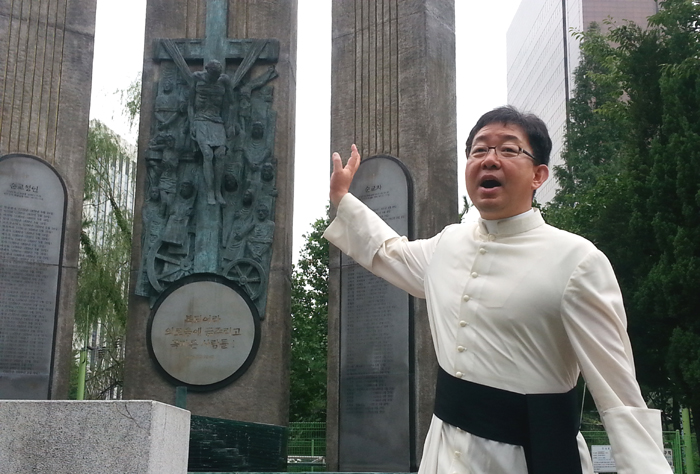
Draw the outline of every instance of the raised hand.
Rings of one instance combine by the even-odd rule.
[[[330,181],[330,199],[332,204],[337,207],[343,196],[349,192],[349,188],[355,174],[361,162],[361,158],[356,146],[353,144],[351,148],[351,155],[345,166],[343,166],[341,156],[336,152],[332,154],[333,170]]]

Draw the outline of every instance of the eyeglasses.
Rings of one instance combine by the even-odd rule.
[[[536,162],[539,162],[531,153],[516,145],[506,143],[497,146],[475,145],[467,147],[467,158],[478,160],[486,158],[486,157],[492,148],[500,158],[507,159],[517,158],[520,154],[524,154]]]

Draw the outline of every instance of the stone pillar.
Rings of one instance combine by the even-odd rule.
[[[349,156],[350,144],[356,143],[364,159],[381,154],[397,158],[405,166],[413,181],[413,192],[409,204],[413,217],[414,238],[429,238],[446,226],[457,221],[458,212],[455,83],[455,34],[454,0],[334,0],[333,5],[331,151],[339,151],[343,157]],[[409,341],[412,385],[409,397],[411,420],[411,449],[410,470],[416,470],[431,417],[437,367],[424,300],[413,299],[413,340]],[[339,422],[340,414],[339,389],[340,367],[341,258],[338,249],[332,248],[330,261],[327,456],[329,470],[339,469]]]
[[[259,347],[249,366],[234,382],[211,390],[188,390],[187,409],[197,415],[286,426],[288,420],[292,238],[296,56],[297,0],[148,0],[147,7],[141,118],[140,126],[129,317],[127,327],[124,398],[156,400],[174,404],[177,382],[165,376],[149,353],[147,335],[152,302],[136,286],[140,278],[142,259],[142,211],[149,182],[147,158],[153,149],[151,140],[156,129],[155,103],[166,66],[172,68],[173,60],[165,52],[162,39],[173,39],[192,72],[202,71],[205,57],[223,57],[224,72],[234,79],[246,50],[252,43],[245,39],[271,39],[257,58],[263,58],[234,90],[240,95],[240,85],[252,84],[255,77],[261,77],[270,65],[263,60],[272,43],[279,46],[274,64],[277,75],[264,83],[274,90],[272,109],[277,116],[272,158],[275,168],[276,205],[270,219],[276,224],[272,243],[266,307],[260,316]],[[210,255],[200,255],[199,248],[209,245],[203,234],[214,236],[222,234],[217,222],[225,222],[227,208],[199,200],[193,210],[199,217],[210,211],[206,224],[198,222],[192,278],[219,271],[218,261]],[[179,162],[201,167],[201,160],[196,153],[189,158],[184,151]],[[212,15],[212,7],[227,12],[224,17]],[[219,40],[215,49],[208,49],[215,34]],[[186,46],[195,43],[208,53]],[[200,190],[196,199],[205,194]]]
[[[28,1],[0,2],[0,50],[3,58],[0,62],[0,156],[19,154],[36,156],[55,170],[65,184],[67,201],[65,229],[57,282],[53,287],[57,295],[55,307],[56,318],[53,355],[50,370],[50,385],[48,398],[61,399],[68,397],[78,259],[81,224],[86,145],[90,102],[96,5],[96,0],[33,0]],[[25,301],[8,309],[16,316],[31,320],[32,301]],[[7,256],[0,252],[0,299],[9,297],[2,275],[3,262],[8,264]],[[0,195],[0,209],[4,203]]]

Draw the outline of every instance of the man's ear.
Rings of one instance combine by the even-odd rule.
[[[542,164],[535,167],[535,173],[533,179],[532,185],[532,189],[535,190],[541,187],[548,178],[549,176],[549,169],[546,165]]]

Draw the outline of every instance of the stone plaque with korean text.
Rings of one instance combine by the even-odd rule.
[[[43,160],[29,155],[13,154],[0,157],[0,399],[48,399],[52,377],[51,370],[57,313],[57,307],[66,207],[66,193],[64,184],[55,170]]]
[[[192,389],[214,389],[232,382],[242,374],[252,362],[259,344],[259,319],[254,305],[241,289],[219,277],[191,277],[173,289],[166,292],[154,308],[149,326],[149,342],[151,353],[160,367],[174,384],[183,384]]]
[[[341,261],[340,384],[339,462],[340,470],[406,472],[410,471],[410,409],[411,391],[410,368],[410,305],[408,294],[373,275],[344,254]],[[351,192],[373,210],[400,235],[409,236],[410,230],[409,202],[410,188],[408,173],[399,161],[392,157],[378,156],[364,160],[353,180]]]

